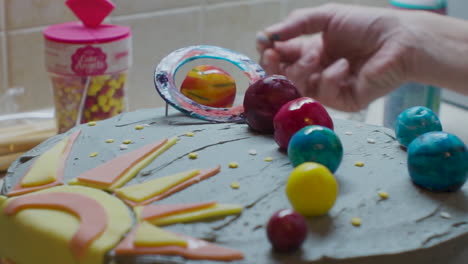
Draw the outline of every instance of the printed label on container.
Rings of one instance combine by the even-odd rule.
[[[79,75],[100,75],[105,73],[108,67],[106,61],[107,55],[98,47],[86,46],[76,50],[76,51],[72,56],[72,65],[71,67],[73,72]]]
[[[116,73],[124,71],[130,67],[132,58],[131,49],[131,37],[108,43],[86,44],[78,44],[60,43],[45,39],[45,59],[47,70],[50,72],[63,75],[82,76],[99,75]]]

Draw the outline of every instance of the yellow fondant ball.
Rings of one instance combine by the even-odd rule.
[[[188,73],[181,86],[181,93],[192,100],[200,104],[212,107],[223,108],[232,107],[236,94],[236,84],[233,77],[223,70],[211,65],[200,65],[195,67]]]
[[[318,216],[327,213],[334,205],[338,192],[338,184],[332,173],[324,166],[318,163],[312,162],[305,162],[295,168],[291,173],[287,182],[286,189],[286,193],[289,200],[294,209],[299,213],[306,216]]]

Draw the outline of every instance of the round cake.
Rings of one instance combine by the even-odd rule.
[[[383,264],[406,263],[468,264],[468,186],[451,193],[431,193],[413,185],[407,171],[407,153],[401,149],[390,129],[343,120],[334,120],[335,130],[343,145],[344,155],[340,166],[334,174],[339,184],[339,195],[333,208],[324,216],[308,218],[308,235],[301,249],[289,254],[275,253],[266,236],[266,224],[273,213],[284,208],[291,208],[285,193],[285,185],[293,168],[286,154],[280,151],[271,136],[253,133],[246,124],[212,123],[177,114],[164,115],[164,109],[146,109],[120,115],[104,121],[81,125],[64,134],[53,137],[25,154],[10,167],[0,194],[0,256],[5,261],[21,264],[34,264],[43,261],[49,264],[80,263],[93,264],[116,263],[188,263],[192,264],[239,263],[310,263]],[[173,216],[186,213],[184,217],[174,220]],[[351,222],[360,218],[361,225]],[[204,210],[203,214],[193,215]]]

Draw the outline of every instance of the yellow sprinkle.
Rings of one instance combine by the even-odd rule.
[[[240,187],[240,183],[238,182],[232,182],[231,184],[231,188],[236,189],[238,189]]]
[[[387,192],[383,191],[378,191],[378,195],[381,197],[379,198],[386,199],[390,196],[389,195]]]
[[[265,156],[264,161],[269,162],[273,161],[273,157],[266,157]]]
[[[191,159],[196,159],[198,157],[198,153],[194,152],[192,152],[188,154],[188,157]]]
[[[89,157],[96,157],[98,154],[98,152],[91,152],[93,153],[89,154]]]
[[[358,227],[361,226],[361,218],[355,217],[354,216],[351,220],[351,224],[354,226]]]
[[[184,136],[193,137],[194,135],[194,133],[192,132],[188,132],[184,134],[186,135]]]
[[[239,166],[237,162],[230,162],[228,166],[230,167],[228,168],[238,168],[238,166]]]
[[[88,126],[95,126],[96,124],[96,122],[94,121],[90,121],[89,123],[88,121]]]
[[[130,144],[133,142],[130,140],[125,140],[121,143],[126,144]]]
[[[144,129],[144,126],[142,125],[136,125],[135,128],[136,130],[140,130]]]
[[[109,143],[113,143],[114,141],[114,139],[106,139],[106,141],[104,142]]]
[[[363,167],[364,165],[364,163],[362,162],[356,162],[354,165],[358,167]]]
[[[90,112],[94,112],[93,113],[98,111],[99,110],[99,106],[97,105],[93,105],[90,110],[92,111]],[[89,123],[94,123],[92,122],[91,122]]]

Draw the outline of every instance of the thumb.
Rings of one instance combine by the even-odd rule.
[[[318,89],[316,92],[317,99],[327,105],[334,107],[344,109],[350,106],[339,105],[344,103],[342,99],[347,97],[346,92],[341,88],[343,88],[342,84],[348,79],[350,67],[349,63],[346,59],[342,58],[332,64],[323,71],[319,82]]]

